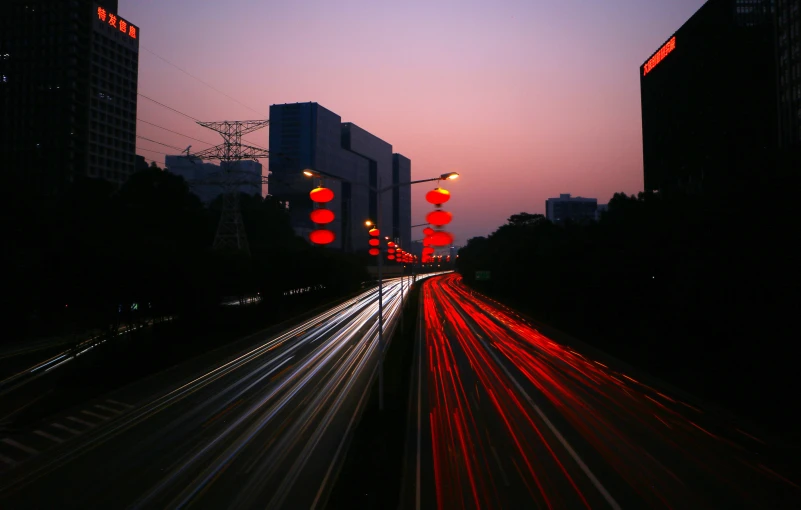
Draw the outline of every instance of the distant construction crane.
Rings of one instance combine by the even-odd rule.
[[[235,251],[250,254],[247,236],[242,219],[238,187],[243,184],[255,184],[249,181],[244,183],[236,174],[245,173],[236,169],[235,163],[242,160],[256,160],[269,157],[269,150],[242,144],[242,136],[265,127],[269,124],[269,120],[245,121],[197,122],[202,126],[217,132],[223,137],[223,143],[193,154],[189,155],[190,146],[186,149],[187,157],[201,159],[215,159],[220,161],[222,173],[220,181],[202,183],[222,186],[223,201],[221,215],[213,245],[214,250]],[[267,182],[262,176],[262,183]]]

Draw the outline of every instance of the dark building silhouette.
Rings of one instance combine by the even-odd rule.
[[[780,137],[779,142],[783,152],[797,155],[801,150],[801,0],[776,0],[776,43],[778,75],[778,104]]]
[[[709,0],[640,67],[645,190],[711,191],[739,185],[756,177],[757,169],[764,169],[777,155],[778,133],[775,30],[772,0]]]
[[[598,205],[596,198],[573,197],[569,194],[560,194],[559,198],[550,198],[546,200],[546,218],[552,222],[558,224],[562,224],[569,221],[574,222],[583,222],[595,220]]]
[[[392,191],[392,238],[400,240],[400,245],[405,249],[411,245],[411,186],[397,186]],[[393,161],[392,184],[406,183],[411,181],[411,160],[400,154],[393,154]]]
[[[306,237],[315,227],[308,216],[313,207],[309,195],[313,181],[303,176],[302,171],[309,168],[323,173],[342,177],[343,181],[332,179],[325,180],[325,185],[334,191],[335,199],[327,206],[335,212],[336,220],[328,227],[336,233],[336,241],[330,246],[348,251],[359,251],[368,249],[368,236],[364,220],[379,221],[382,235],[393,236],[396,230],[400,233],[401,245],[410,243],[411,215],[411,195],[407,188],[395,193],[388,191],[381,195],[382,211],[379,219],[377,195],[368,188],[389,187],[395,182],[395,161],[398,161],[398,178],[405,182],[410,174],[410,160],[400,155],[393,155],[391,145],[353,123],[341,123],[341,117],[315,102],[270,105],[270,129],[269,194],[287,203],[291,222],[297,234]]]
[[[0,158],[24,187],[36,193],[51,194],[60,192],[76,179],[86,176],[103,178],[120,185],[135,171],[135,151],[139,29],[117,13],[117,1],[65,0],[8,0],[3,3],[0,28]]]

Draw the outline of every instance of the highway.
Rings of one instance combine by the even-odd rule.
[[[416,377],[416,446],[408,448],[414,468],[406,471],[416,478],[404,507],[419,509],[648,508],[801,508],[801,492],[795,467],[782,456],[781,448],[721,414],[691,404],[650,380],[638,379],[613,367],[609,360],[593,359],[576,348],[547,337],[510,309],[465,287],[457,274],[428,279],[423,285]]]
[[[348,440],[375,374],[378,353],[377,288],[373,288],[272,338],[263,339],[234,359],[194,375],[184,383],[123,412],[107,405],[39,431],[38,440],[52,439],[52,448],[4,472],[0,484],[0,508],[216,508],[322,508],[347,449]],[[399,316],[401,300],[401,279],[390,279],[384,285],[385,329],[390,333]],[[39,451],[32,443],[24,442],[28,451]],[[23,440],[14,440],[10,445],[19,447]]]

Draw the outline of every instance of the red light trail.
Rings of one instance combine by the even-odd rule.
[[[601,363],[543,335],[513,310],[467,289],[456,274],[431,279],[422,286],[425,333],[422,355],[427,368],[423,377],[430,441],[433,470],[431,493],[437,508],[617,508],[635,505],[650,508],[719,508],[728,504],[763,506],[767,501],[798,502],[801,493],[793,482],[764,466],[764,442],[683,401],[610,367],[613,363]]]

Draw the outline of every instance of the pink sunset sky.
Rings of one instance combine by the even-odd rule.
[[[460,246],[470,237],[489,234],[515,212],[544,213],[546,198],[565,193],[596,198],[603,204],[616,192],[637,193],[643,187],[639,78],[639,66],[705,2],[701,0],[421,0],[271,0],[120,0],[120,15],[140,27],[139,92],[200,120],[211,121],[268,118],[270,104],[314,101],[394,145],[393,150],[411,158],[413,179],[425,178],[456,170],[463,178],[447,185],[452,193],[453,231]],[[188,119],[140,97],[138,118],[216,145],[221,138]],[[182,149],[191,144],[193,152],[209,145],[138,122],[137,134]],[[423,200],[429,185],[413,187],[413,223],[421,223],[431,207]],[[163,153],[179,152],[138,138],[136,152],[163,165]],[[223,92],[219,93],[157,58],[162,57]],[[248,136],[251,141],[268,146],[267,129]]]

